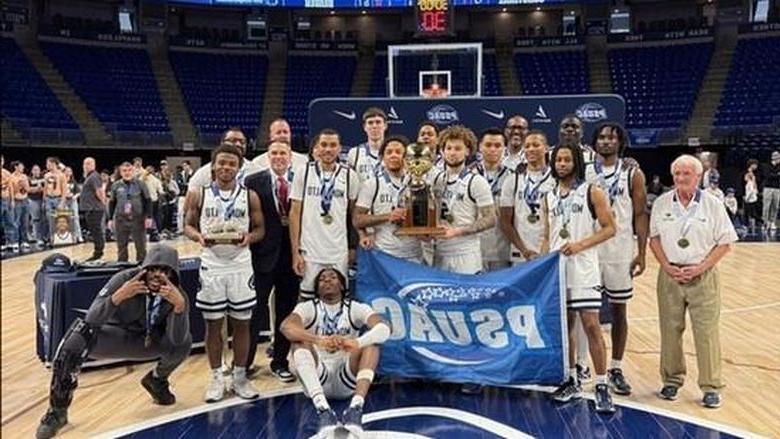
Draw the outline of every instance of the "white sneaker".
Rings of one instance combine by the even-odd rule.
[[[216,376],[212,376],[205,394],[205,400],[207,403],[211,403],[219,401],[223,399],[225,390],[225,384],[224,380],[221,376],[217,378]]]
[[[21,244],[21,247],[23,251],[29,251],[31,247],[30,246],[27,242]]]
[[[9,246],[10,251],[13,253],[19,253],[19,245],[17,244],[13,244]]]
[[[231,385],[232,390],[235,394],[237,396],[241,398],[250,400],[255,399],[259,397],[259,393],[252,384],[246,377],[236,378],[234,375]]]

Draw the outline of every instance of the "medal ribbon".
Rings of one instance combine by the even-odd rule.
[[[613,205],[619,190],[619,182],[620,172],[622,168],[622,159],[619,159],[616,165],[615,171],[612,175],[613,179],[611,184],[607,184],[607,178],[604,174],[603,164],[598,160],[594,161],[593,165],[601,186],[608,191],[610,206]]]
[[[239,186],[238,184],[234,187],[227,201],[227,206],[221,195],[219,188],[216,182],[212,182],[211,189],[214,196],[217,201],[217,205],[220,216],[222,216],[225,221],[229,220],[233,215],[235,211],[235,203],[236,205]]]
[[[567,230],[570,222],[572,213],[571,208],[574,198],[574,193],[579,185],[579,181],[576,181],[568,193],[566,197],[561,197],[560,192],[560,187],[556,188],[556,194],[559,201],[558,205],[561,211],[562,220],[563,220],[562,228]]]
[[[691,219],[694,217],[700,206],[701,196],[702,191],[698,189],[688,209],[684,210],[682,206],[678,201],[677,192],[674,193],[672,206],[674,214],[678,219],[682,219],[682,225],[680,231],[681,239],[686,237],[691,227]]]
[[[327,309],[324,304],[320,301],[320,305],[323,317],[323,329],[324,335],[332,335],[337,333],[338,323],[343,313],[343,302],[338,312],[332,317],[328,314]]]
[[[524,179],[525,181],[523,192],[524,200],[527,205],[531,210],[533,215],[535,215],[539,207],[538,199],[539,197],[539,190],[541,186],[549,177],[551,171],[549,167],[545,167],[541,172],[541,176],[537,182],[534,182],[531,178],[530,171],[526,170]]]
[[[321,211],[321,216],[329,215],[332,205],[333,198],[335,190],[335,184],[339,173],[341,169],[341,167],[337,165],[337,169],[330,178],[326,179],[324,178],[318,162],[315,162],[315,170],[320,181],[320,195],[321,199],[320,203]]]
[[[501,178],[508,168],[502,164],[500,164],[498,170],[492,179],[482,164],[477,164],[477,170],[479,174],[486,178],[491,187],[491,192],[494,197],[500,193],[501,188],[499,185]]]
[[[162,298],[158,295],[154,295],[152,300],[147,293],[146,302],[147,311],[146,316],[146,332],[148,336],[151,332],[152,327],[156,322],[162,301]]]

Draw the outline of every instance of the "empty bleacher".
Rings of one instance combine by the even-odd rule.
[[[249,138],[253,138],[261,116],[268,66],[268,59],[266,55],[223,54],[170,51],[169,58],[194,124],[202,136],[219,133],[231,126],[240,126]]]
[[[520,52],[515,54],[515,63],[525,94],[532,95],[577,94],[588,93],[589,89],[588,69],[585,50],[568,50],[566,51],[552,51],[531,53],[527,52]]]
[[[626,124],[628,128],[680,128],[690,116],[699,89],[712,55],[713,43],[692,43],[691,44],[648,47],[616,48],[611,49],[608,54],[613,91],[626,99]]]

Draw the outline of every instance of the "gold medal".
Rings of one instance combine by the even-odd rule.
[[[533,214],[529,214],[527,218],[528,222],[532,224],[536,223],[539,219],[539,215]]]
[[[289,217],[285,216],[281,216],[283,217],[280,217],[281,224],[284,226],[288,226],[289,224]]]
[[[680,238],[677,242],[677,244],[679,247],[684,249],[688,247],[690,244],[689,240],[686,239],[688,238],[682,237],[684,238]]]
[[[327,225],[331,224],[333,221],[333,217],[329,214],[323,214],[322,217],[323,222]]]
[[[569,238],[570,234],[568,230],[565,228],[564,228],[559,231],[559,237],[563,239],[565,239]]]

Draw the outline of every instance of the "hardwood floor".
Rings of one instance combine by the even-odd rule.
[[[688,365],[688,380],[676,402],[661,401],[654,394],[658,390],[659,338],[655,285],[658,266],[652,256],[648,256],[648,271],[635,282],[635,296],[629,306],[630,330],[624,370],[635,390],[628,400],[733,426],[767,436],[780,437],[780,331],[780,244],[738,244],[720,265],[723,293],[721,320],[721,333],[723,356],[723,373],[727,386],[724,390],[724,406],[718,410],[707,410],[698,405],[701,396],[696,384],[697,373],[691,331],[686,331],[685,348]],[[32,277],[47,252],[2,261],[2,350],[2,436],[7,437],[32,437],[46,406],[50,373],[35,356],[35,327]],[[201,406],[208,375],[205,354],[190,356],[171,378],[178,402],[169,408],[153,405],[139,383],[150,363],[83,372],[69,415],[70,424],[62,431],[64,438],[89,436],[155,417]],[[265,368],[255,384],[262,392],[284,387]],[[59,250],[73,259],[86,258],[91,253],[91,244]],[[183,256],[196,255],[197,249],[193,243],[176,241],[175,245]],[[108,243],[106,259],[116,258],[115,245]],[[264,367],[268,361],[264,355],[258,355]]]

